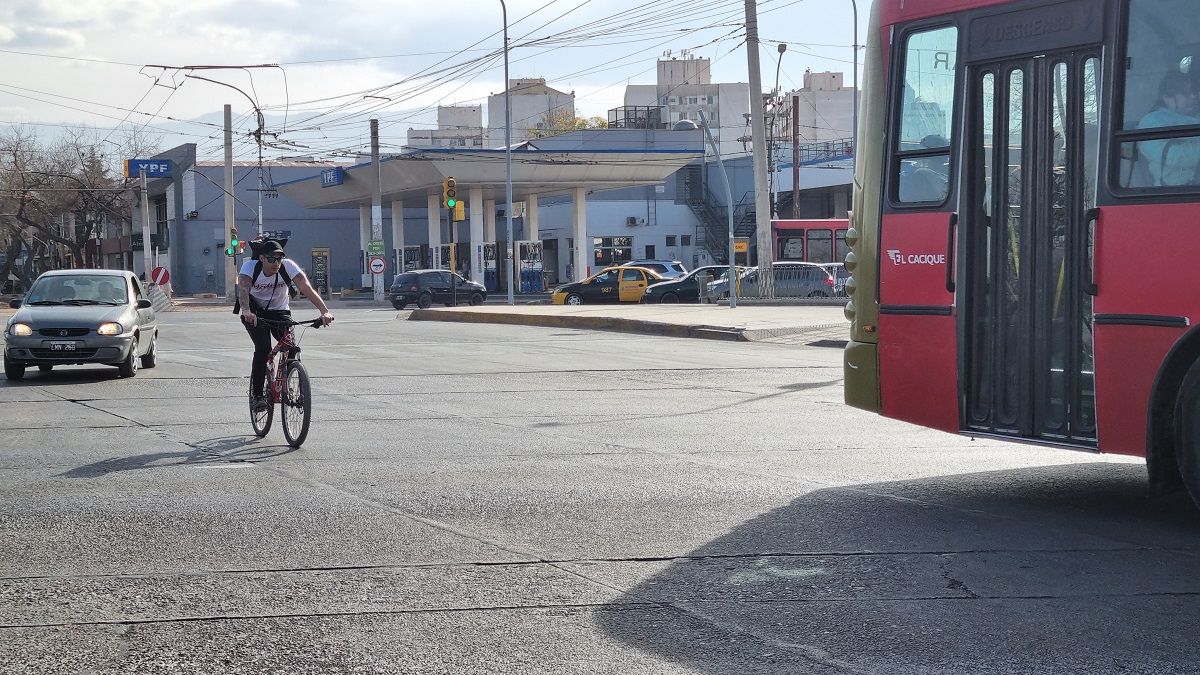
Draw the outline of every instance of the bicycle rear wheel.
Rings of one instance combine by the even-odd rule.
[[[251,383],[248,395],[249,407],[252,426],[256,436],[260,438],[265,436],[269,431],[272,425],[274,406],[270,400],[270,383],[268,382],[264,388],[264,392],[267,397],[268,405],[265,411],[254,411],[254,402],[253,387]]]
[[[290,446],[297,449],[303,443],[309,430],[311,415],[311,400],[309,379],[306,370],[299,361],[290,361],[286,366],[285,384],[281,402],[281,418],[284,434]]]

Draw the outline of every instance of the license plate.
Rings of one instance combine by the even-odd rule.
[[[54,341],[50,343],[52,351],[75,351],[77,348],[77,343],[72,341],[67,342]]]

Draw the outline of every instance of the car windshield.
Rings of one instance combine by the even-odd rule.
[[[25,304],[32,305],[83,305],[87,304],[120,305],[128,303],[128,295],[123,277],[108,275],[53,275],[38,279],[30,290]]]

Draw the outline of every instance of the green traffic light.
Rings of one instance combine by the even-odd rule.
[[[446,204],[447,208],[453,208],[457,205],[457,200],[454,198],[449,198],[446,200]]]

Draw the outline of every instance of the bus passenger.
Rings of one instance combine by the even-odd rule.
[[[1196,184],[1197,169],[1200,164],[1200,138],[1173,138],[1143,141],[1137,144],[1145,160],[1155,186],[1170,186]],[[1190,78],[1181,72],[1173,71],[1165,75],[1159,86],[1159,99],[1156,107],[1142,118],[1137,126],[1141,129],[1158,128],[1200,124],[1200,117],[1196,117],[1196,96]]]

